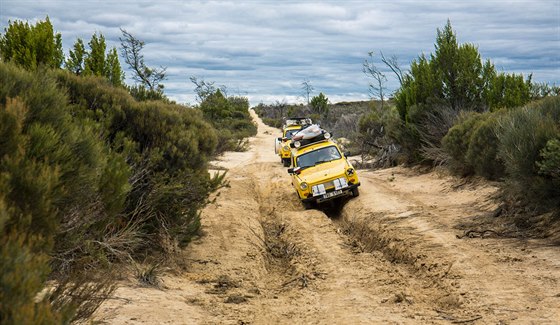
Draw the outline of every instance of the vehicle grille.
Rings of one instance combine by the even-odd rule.
[[[345,178],[341,177],[333,180],[322,183],[312,186],[312,190],[313,196],[316,196],[325,194],[327,190],[338,189],[340,189],[348,187],[348,185]],[[339,185],[337,186],[336,187],[335,181]]]
[[[334,188],[335,184],[334,186],[334,180],[329,181],[321,184],[326,188],[324,189],[327,189]]]

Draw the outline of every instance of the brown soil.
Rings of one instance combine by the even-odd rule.
[[[123,284],[112,299],[105,302],[93,318],[97,321],[113,324],[414,324],[560,324],[560,249],[548,239],[524,238],[496,215],[495,187],[485,182],[467,183],[437,172],[423,172],[402,167],[373,171],[359,170],[362,184],[359,197],[320,209],[304,210],[291,187],[289,175],[273,151],[273,139],[280,131],[263,125],[257,117],[259,134],[250,140],[250,151],[226,154],[214,165],[228,170],[229,187],[213,195],[217,200],[202,211],[202,227],[204,235],[183,251],[186,268],[180,274],[168,272],[161,276],[163,284],[158,288],[141,286],[131,281]]]

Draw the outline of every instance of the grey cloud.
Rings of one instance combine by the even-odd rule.
[[[36,21],[49,15],[57,31],[62,32],[65,50],[69,49],[78,37],[88,40],[94,32],[103,32],[110,47],[119,45],[120,27],[146,42],[144,55],[148,66],[168,66],[168,78],[165,83],[167,94],[178,101],[194,102],[193,87],[187,77],[195,75],[247,94],[253,104],[284,99],[302,101],[300,85],[304,78],[309,78],[317,92],[323,92],[332,100],[368,99],[368,81],[361,71],[363,61],[371,50],[397,56],[404,69],[420,54],[433,52],[436,32],[450,19],[461,43],[468,42],[477,45],[483,57],[491,59],[500,70],[526,74],[533,73],[533,79],[558,84],[560,72],[560,2],[554,0],[526,1],[479,0],[473,1],[347,1],[343,2],[327,1],[316,2],[286,1],[131,1],[69,1],[65,0],[25,1],[0,0],[0,27],[5,28],[9,19]],[[387,70],[389,87],[393,91],[398,85]]]

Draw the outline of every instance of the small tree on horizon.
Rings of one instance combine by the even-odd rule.
[[[310,94],[313,92],[314,88],[311,84],[311,83],[308,79],[304,79],[304,80],[301,84],[301,88],[303,91],[303,95],[307,102],[307,105],[311,104],[310,103]]]
[[[315,96],[311,99],[310,105],[313,111],[317,113],[325,116],[325,120],[328,116],[329,111],[328,104],[328,98],[321,92],[319,95]]]
[[[387,89],[386,86],[387,79],[385,75],[374,63],[374,52],[370,51],[368,54],[369,60],[366,58],[363,63],[363,67],[362,72],[368,77],[373,79],[373,82],[369,84],[369,91],[373,98],[379,98],[381,103],[381,110],[384,106],[385,93]]]
[[[121,43],[121,50],[126,62],[133,72],[133,79],[149,89],[151,91],[163,91],[164,85],[160,83],[166,79],[166,71],[167,67],[153,68],[148,67],[145,63],[142,51],[145,45],[145,42],[141,41],[125,30],[121,28],[121,30],[123,37],[119,39]]]

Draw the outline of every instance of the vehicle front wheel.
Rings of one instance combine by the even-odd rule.
[[[282,161],[284,167],[289,167],[291,164],[291,162],[289,158],[283,158]]]
[[[359,190],[356,186],[356,188],[353,188],[352,191],[352,196],[354,197],[358,197],[359,195]]]

